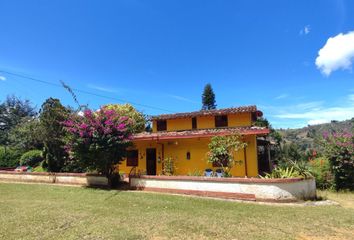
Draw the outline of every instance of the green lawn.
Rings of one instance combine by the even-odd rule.
[[[342,200],[343,207],[338,206],[306,207],[272,206],[188,197],[139,192],[119,191],[114,190],[110,191],[84,188],[29,184],[16,184],[0,183],[0,239],[352,239],[354,235],[354,209],[350,203],[354,201],[354,193],[333,196]],[[327,198],[332,198],[331,194],[327,194]],[[327,193],[321,192],[322,197]],[[343,202],[350,202],[346,206]]]

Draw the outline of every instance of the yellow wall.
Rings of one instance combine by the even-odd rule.
[[[184,118],[182,119],[173,119],[167,120],[167,131],[177,131],[181,130],[192,129],[192,122],[191,118]]]
[[[238,113],[236,114],[229,114],[228,117],[228,126],[230,127],[251,126],[252,122],[251,121],[251,113]],[[173,131],[188,130],[192,129],[192,118],[181,118],[177,119],[171,119],[167,120],[167,131]],[[213,116],[199,116],[201,117],[197,117],[197,129],[215,128],[215,117]],[[153,132],[157,132],[156,125],[156,120],[154,120],[153,123]]]
[[[197,127],[198,129],[215,128],[215,117],[213,116],[200,116],[202,117],[197,117]]]
[[[249,113],[239,113],[237,114],[232,114],[228,115],[228,123],[230,127],[248,126],[251,126],[252,122],[251,121],[251,114]]]
[[[206,154],[208,151],[208,145],[210,141],[210,138],[196,138],[192,139],[182,139],[171,141],[160,141],[159,143],[146,141],[136,142],[135,147],[139,152],[138,169],[141,173],[146,173],[146,148],[156,148],[158,158],[162,159],[162,144],[164,144],[164,158],[172,157],[175,163],[176,171],[175,175],[185,175],[196,170],[203,172],[207,168],[211,168],[215,170],[210,163],[207,163],[207,158]],[[253,177],[258,176],[258,170],[256,140],[256,136],[248,136],[244,140],[249,144],[246,149],[247,167],[247,172],[249,177]],[[235,160],[242,160],[241,164],[235,166],[230,173],[234,176],[245,177],[245,172],[244,149],[235,154]],[[131,167],[126,167],[126,160],[119,165],[119,171],[129,174]],[[160,175],[162,165],[161,161],[157,161],[157,174]],[[191,156],[190,160],[186,159],[187,152],[190,152]]]

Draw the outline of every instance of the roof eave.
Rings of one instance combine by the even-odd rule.
[[[202,138],[207,138],[215,136],[224,136],[231,135],[236,132],[219,132],[214,133],[194,134],[183,135],[165,136],[152,136],[136,137],[135,139],[133,135],[133,141],[151,141],[166,140],[181,139]],[[260,136],[269,134],[269,129],[253,129],[249,130],[246,130],[238,132],[242,135],[255,135]]]

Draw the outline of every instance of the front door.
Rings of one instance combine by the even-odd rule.
[[[156,175],[156,149],[154,148],[148,148],[150,149],[146,149],[146,167],[147,175]]]

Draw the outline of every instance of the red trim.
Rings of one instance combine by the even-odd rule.
[[[91,173],[66,173],[48,172],[24,172],[8,171],[0,170],[0,174],[18,175],[29,175],[46,176],[70,176],[79,177],[96,176],[98,177],[101,176],[105,177],[102,175]]]

